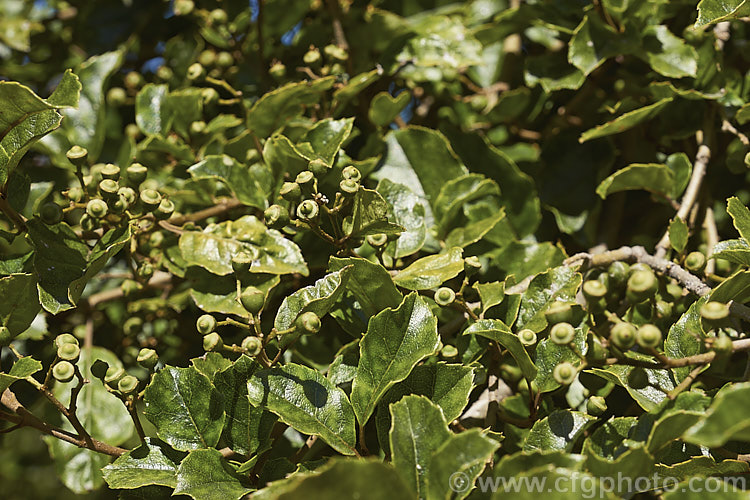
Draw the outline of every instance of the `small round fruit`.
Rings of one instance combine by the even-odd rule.
[[[650,270],[639,270],[632,273],[627,283],[627,293],[628,299],[635,303],[640,303],[654,296],[658,288],[658,281],[653,272]]]
[[[137,389],[139,382],[137,378],[131,375],[126,375],[118,381],[117,387],[119,391],[123,394],[129,394],[133,392]]]
[[[690,271],[696,273],[703,271],[705,267],[706,263],[706,256],[701,252],[695,251],[690,253],[689,253],[685,259],[685,267]]]
[[[604,297],[605,297],[608,291],[607,286],[599,280],[588,280],[583,284],[582,291],[584,295],[588,301],[595,301]]]
[[[107,370],[104,379],[105,382],[109,384],[113,384],[119,381],[125,374],[124,368],[115,366],[110,366]]]
[[[242,306],[253,316],[257,316],[262,309],[265,301],[265,293],[259,289],[251,286],[242,291],[240,298]]]
[[[630,270],[630,266],[626,263],[618,261],[611,263],[607,270],[607,274],[609,278],[610,282],[612,286],[618,287],[625,284],[628,278]]]
[[[434,299],[437,304],[441,306],[447,306],[452,304],[455,299],[456,295],[452,289],[448,287],[441,287],[435,292]]]
[[[733,350],[733,343],[730,337],[723,333],[720,333],[719,336],[715,337],[711,347],[714,352],[719,356],[725,356],[730,354]]]
[[[77,338],[73,335],[69,333],[63,333],[56,336],[55,341],[55,346],[58,348],[63,345],[68,344],[72,344],[78,346],[79,342]]]
[[[226,24],[228,21],[228,16],[226,11],[222,9],[216,9],[212,10],[209,14],[209,22],[214,25],[219,24]]]
[[[455,358],[458,354],[458,350],[454,345],[445,344],[440,351],[440,356],[446,359],[451,359]]]
[[[152,189],[144,189],[140,194],[140,200],[146,210],[151,211],[155,210],[159,205],[161,203],[162,199],[161,195],[156,190]]]
[[[208,334],[203,337],[203,347],[206,352],[216,351],[222,348],[224,344],[222,339],[217,332],[213,332]]]
[[[360,185],[355,181],[351,179],[345,179],[339,182],[339,187],[341,192],[345,195],[353,195],[357,193],[359,189]]]
[[[280,79],[284,77],[286,73],[286,66],[282,63],[276,60],[269,69],[269,75],[276,79]]]
[[[86,207],[86,213],[91,217],[96,219],[100,219],[105,217],[108,212],[108,208],[107,203],[100,199],[91,199],[88,203]]]
[[[231,261],[233,270],[235,275],[239,276],[243,275],[248,272],[251,266],[254,259],[252,255],[244,251],[242,251],[237,254],[233,256]]]
[[[201,94],[201,98],[204,105],[210,105],[218,101],[220,97],[217,91],[211,87],[207,87],[202,89]]]
[[[84,192],[82,188],[78,186],[74,186],[69,189],[63,193],[69,200],[75,203],[81,202],[84,198]]]
[[[98,184],[98,189],[104,199],[116,199],[118,196],[118,191],[120,187],[117,181],[112,179],[104,179]]]
[[[649,378],[648,374],[644,368],[640,367],[634,367],[630,372],[627,377],[627,382],[630,387],[634,389],[642,389],[646,388],[649,384]]]
[[[300,330],[304,333],[312,334],[316,333],[320,330],[321,326],[321,322],[320,318],[316,313],[309,311],[302,314],[295,319],[295,324],[296,328]]]
[[[139,351],[137,358],[138,364],[145,368],[149,370],[153,370],[157,363],[159,359],[158,354],[155,350],[148,348],[144,348]]]
[[[318,63],[321,59],[321,55],[319,49],[313,46],[310,46],[309,50],[304,54],[303,58],[303,62],[308,65],[312,65]]]
[[[318,216],[319,212],[319,208],[317,203],[313,200],[308,199],[299,204],[297,208],[297,214],[298,218],[305,220],[313,220]]]
[[[526,346],[532,346],[536,344],[537,340],[537,334],[533,330],[529,329],[523,329],[516,333],[521,343]]]
[[[190,127],[190,133],[193,135],[198,135],[202,134],[205,130],[207,125],[205,121],[200,120],[191,122]]]
[[[610,340],[615,346],[622,350],[628,350],[635,344],[636,338],[636,330],[635,326],[629,323],[622,322],[614,325],[610,332]]]
[[[66,156],[71,163],[79,169],[85,165],[88,154],[87,149],[77,145],[73,145],[66,153]]]
[[[587,413],[594,416],[600,416],[606,412],[608,408],[605,398],[598,396],[591,396],[587,402]]]
[[[98,219],[92,217],[85,212],[80,219],[79,223],[84,231],[93,231],[97,229],[100,225]]]
[[[292,202],[298,200],[301,196],[301,188],[299,184],[295,182],[285,182],[280,189],[279,195],[285,200]]]
[[[360,182],[362,177],[360,172],[357,168],[352,165],[349,165],[342,170],[342,179],[347,179],[352,180],[356,182]]]
[[[133,89],[138,87],[143,84],[144,80],[142,75],[135,71],[131,71],[125,75],[124,79],[124,83],[126,87]]]
[[[553,370],[553,377],[558,384],[565,385],[569,385],[575,380],[577,373],[575,366],[568,362],[563,362],[558,364],[557,364]]]
[[[56,224],[62,221],[63,215],[63,209],[57,203],[51,202],[47,202],[42,205],[39,210],[39,217],[45,224],[52,225]]]
[[[469,279],[482,269],[482,264],[480,260],[477,256],[470,256],[465,258],[464,259],[464,271]]]
[[[0,326],[0,347],[8,346],[13,339],[13,336],[9,328],[5,326]]]
[[[554,325],[550,331],[550,340],[557,345],[568,345],[575,339],[575,328],[570,323],[562,322]]]
[[[661,300],[658,300],[655,306],[658,317],[663,318],[671,318],[674,308],[672,303]]]
[[[547,309],[544,313],[548,323],[551,325],[562,322],[570,322],[572,319],[572,308],[570,304],[560,302],[556,302]]]
[[[282,228],[288,225],[290,221],[290,215],[288,209],[278,204],[275,204],[268,207],[264,212],[264,218],[268,226],[274,228]]]
[[[300,185],[304,185],[310,183],[315,179],[315,175],[310,171],[301,171],[296,177],[295,182]]]
[[[328,173],[330,167],[326,162],[320,159],[313,159],[308,164],[308,170],[313,173],[316,177],[321,178]]]
[[[255,356],[259,354],[262,348],[262,344],[261,340],[257,337],[253,336],[248,336],[243,339],[241,346],[246,352],[249,356]]]
[[[379,233],[377,234],[373,234],[366,237],[368,244],[374,248],[378,248],[382,247],[387,244],[388,240],[387,235],[383,233]]]
[[[67,361],[73,362],[73,363],[77,362],[80,356],[81,349],[77,344],[67,343],[58,347],[57,352],[57,356],[61,359]]]
[[[127,100],[127,94],[125,90],[121,87],[113,87],[107,92],[106,99],[107,103],[111,106],[117,107],[121,106],[125,104]]]
[[[158,67],[155,73],[156,77],[160,80],[164,82],[168,82],[172,79],[174,75],[173,71],[170,67],[162,65],[162,66]]]
[[[157,220],[166,220],[170,218],[173,214],[175,210],[175,206],[173,202],[169,199],[163,198],[160,202],[155,211],[154,210],[154,215]]]
[[[121,174],[121,170],[119,166],[109,163],[102,168],[100,172],[103,179],[107,179],[117,181]]]
[[[636,335],[636,340],[639,346],[646,348],[655,348],[662,342],[662,332],[658,327],[652,324],[645,324],[638,328]]]
[[[72,363],[68,361],[60,361],[53,366],[52,373],[53,377],[58,381],[64,383],[71,381],[75,374],[75,369]]]
[[[216,329],[217,325],[217,321],[213,315],[209,314],[204,314],[199,317],[196,322],[196,327],[198,332],[204,335],[208,334],[212,332]]]
[[[665,300],[672,302],[679,300],[683,295],[683,289],[681,286],[674,283],[669,283],[666,287],[666,295],[664,296]]]
[[[90,369],[92,375],[96,378],[102,380],[106,377],[109,367],[108,363],[100,359],[95,360]]]
[[[726,319],[730,313],[728,305],[717,301],[708,301],[700,307],[700,314],[703,319],[711,321],[716,321]]]
[[[145,181],[147,176],[148,170],[145,166],[139,163],[132,163],[126,170],[127,177],[128,183],[132,186],[138,186]]]
[[[221,68],[227,68],[231,67],[234,63],[234,57],[230,53],[225,51],[222,51],[217,54],[216,61],[217,66]]]
[[[205,76],[205,68],[199,63],[197,62],[192,64],[188,67],[186,75],[188,80],[195,81],[201,79]]]

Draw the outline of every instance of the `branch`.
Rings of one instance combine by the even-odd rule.
[[[213,206],[187,215],[182,215],[170,218],[168,223],[175,225],[181,225],[188,221],[195,222],[211,217],[221,215],[235,208],[243,206],[243,204],[238,200],[234,198],[226,198]]]
[[[677,212],[676,217],[685,221],[698,196],[711,154],[710,149],[705,144],[701,144],[696,155],[695,163],[690,180],[682,199],[679,210]],[[669,247],[669,232],[666,231],[656,246],[655,256],[662,259],[666,254]]]
[[[118,287],[93,294],[81,302],[92,308],[101,303],[113,300],[115,300],[124,296],[124,290],[120,287]],[[157,271],[147,283],[147,286],[155,288],[160,288],[171,282],[172,275],[168,273]]]

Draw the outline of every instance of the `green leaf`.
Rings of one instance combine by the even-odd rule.
[[[397,239],[389,245],[388,249],[392,254],[394,258],[402,258],[418,252],[424,246],[427,236],[427,230],[428,222],[426,218],[426,211],[427,201],[419,197],[407,186],[390,181],[387,177],[378,183],[377,190],[389,205],[389,220],[403,228],[403,230]]]
[[[583,72],[587,76],[607,59],[622,54],[629,53],[633,48],[633,41],[619,34],[610,26],[604,23],[598,15],[591,16],[586,15],[576,28],[568,47],[568,61]]]
[[[593,498],[613,500],[620,498],[612,493],[611,482],[601,482],[594,476],[586,472],[552,465],[538,467],[522,472],[515,476],[517,484],[542,485],[555,485],[554,494],[554,500],[580,500],[584,491]],[[491,499],[538,500],[541,492],[533,488],[498,488]]]
[[[685,432],[681,439],[687,442],[714,448],[722,446],[729,440],[746,442],[750,441],[750,424],[745,415],[747,406],[750,402],[750,382],[740,382],[726,385],[718,392],[701,420]]]
[[[698,17],[695,23],[696,28],[724,21],[738,18],[750,15],[750,4],[745,0],[701,0],[697,6],[698,12]]]
[[[446,247],[458,247],[465,248],[483,239],[489,233],[495,229],[506,217],[505,210],[501,209],[489,217],[457,227],[449,232],[445,239],[445,243]]]
[[[537,369],[525,348],[516,335],[502,321],[494,319],[484,319],[476,322],[467,328],[462,335],[472,334],[481,336],[497,342],[506,349],[507,349],[516,361],[526,379],[531,380],[535,379],[537,373]]]
[[[643,189],[655,193],[663,195],[672,193],[673,189],[674,179],[672,170],[664,164],[632,164],[620,170],[619,170],[602,181],[596,189],[597,194],[603,199],[614,193],[629,190],[638,190]]]
[[[664,343],[664,353],[671,358],[680,358],[695,355],[701,353],[704,348],[703,340],[704,336],[701,324],[700,307],[707,302],[708,298],[704,297],[694,302],[682,316],[670,328]],[[672,368],[675,379],[678,383],[685,379],[693,368],[690,367]]]
[[[368,319],[387,308],[396,308],[403,301],[403,296],[396,287],[389,273],[382,265],[371,262],[363,258],[355,257],[343,258],[331,257],[329,263],[329,271],[338,271],[351,266],[351,271],[348,275],[348,279],[345,288],[358,302],[362,311]]]
[[[698,55],[695,49],[680,38],[671,33],[665,25],[653,26],[645,27],[642,33],[643,38],[642,43],[646,50],[641,53],[644,58],[657,73],[670,78],[695,77],[698,69]]]
[[[731,262],[750,267],[750,244],[744,239],[733,239],[721,241],[714,246],[711,258],[721,258]]]
[[[688,481],[676,484],[670,481],[670,490],[663,495],[664,500],[703,500],[706,496],[706,492],[712,492],[711,495],[712,500],[741,500],[747,498],[747,492],[732,482],[732,478],[725,480],[720,477],[707,477],[703,478],[690,478]]]
[[[660,100],[653,104],[646,106],[627,112],[611,121],[588,130],[582,133],[578,141],[582,143],[592,139],[598,138],[620,133],[630,129],[643,122],[650,120],[662,112],[669,103],[672,102],[673,98],[666,98]]]
[[[424,290],[436,287],[457,276],[463,271],[463,250],[459,247],[452,247],[447,252],[437,255],[430,255],[417,260],[406,268],[398,272],[393,279],[397,285],[410,290]]]
[[[452,498],[455,492],[457,498],[465,498],[495,451],[499,447],[499,443],[493,439],[484,435],[480,429],[473,428],[459,434],[454,434],[433,454],[427,479],[428,499],[441,499]],[[461,483],[451,482],[455,480],[453,474],[460,474]],[[461,486],[460,491],[453,491],[457,484]]]
[[[360,343],[360,359],[352,388],[351,400],[359,422],[363,426],[371,415],[378,401],[389,387],[407,377],[415,365],[423,358],[435,352],[439,344],[437,329],[437,319],[432,313],[429,307],[415,292],[406,297],[398,308],[385,310],[370,319],[367,330]]]
[[[575,470],[580,469],[586,459],[581,455],[573,454],[569,454],[559,450],[532,450],[530,451],[519,451],[511,454],[505,455],[495,464],[494,475],[498,476],[511,477],[525,472],[531,470],[549,466],[560,467]]]
[[[185,451],[216,446],[221,435],[225,417],[223,399],[207,377],[192,367],[182,368],[167,366],[155,374],[145,391],[144,398],[146,406],[144,414],[155,426],[159,437],[176,449]]]
[[[200,357],[191,359],[192,366],[200,373],[204,375],[213,383],[216,374],[231,367],[233,363],[218,352],[208,352]]]
[[[319,436],[336,451],[345,455],[354,455],[356,446],[355,415],[351,404],[343,391],[317,371],[305,366],[290,363],[283,366],[255,372],[248,382],[248,398],[253,406],[262,407],[278,415],[281,420],[300,432]]]
[[[302,113],[306,107],[318,102],[322,93],[330,89],[336,81],[336,77],[326,77],[310,82],[293,82],[265,94],[255,102],[248,112],[247,123],[250,130],[256,137],[265,138],[281,127],[290,119]]]
[[[736,197],[732,197],[727,200],[727,212],[732,218],[733,224],[741,236],[746,242],[750,242],[750,210]]]
[[[683,462],[668,466],[663,464],[657,464],[656,469],[659,477],[668,478],[673,478],[679,481],[684,481],[694,477],[707,476],[724,476],[745,475],[750,471],[750,467],[747,462],[729,459],[717,462],[713,457],[700,455]]]
[[[343,143],[350,136],[353,126],[354,118],[350,118],[338,120],[327,118],[317,122],[302,138],[299,143],[309,143],[314,154],[306,157],[310,160],[319,159],[324,161],[329,167],[333,166],[334,160]]]
[[[211,313],[215,312],[249,318],[250,315],[237,299],[236,277],[232,276],[216,276],[201,268],[193,266],[189,268],[185,276],[191,283],[190,295],[201,310]],[[255,273],[249,273],[241,278],[241,286],[243,291],[250,287],[258,288],[268,296],[271,290],[280,283],[280,279],[278,275]]]
[[[80,494],[88,493],[100,488],[103,484],[101,469],[110,462],[111,457],[86,449],[79,448],[74,445],[46,435],[44,439],[48,446],[50,455],[54,461],[54,472],[66,487],[75,493]]]
[[[335,90],[333,94],[334,99],[340,104],[344,104],[361,93],[365,89],[380,79],[383,72],[382,68],[379,67],[367,72],[361,73],[350,78],[346,84]]]
[[[173,488],[177,485],[176,477],[178,465],[183,458],[184,454],[177,452],[161,441],[151,438],[147,438],[145,443],[119,457],[111,464],[102,469],[104,479],[110,488],[119,489],[133,489],[151,485],[159,485]]]
[[[685,153],[676,153],[668,156],[666,160],[666,164],[672,172],[673,176],[672,189],[670,194],[673,199],[678,199],[683,193],[690,179],[692,171],[692,164]]]
[[[750,271],[744,270],[735,273],[731,276],[723,281],[712,290],[709,295],[709,300],[717,301],[727,303],[732,300],[741,303],[747,302],[747,297],[750,292]]]
[[[168,86],[164,84],[157,85],[157,84],[150,83],[143,86],[139,91],[135,99],[135,117],[136,123],[142,132],[146,135],[160,135],[165,138],[171,127],[172,115],[167,104],[168,94]]]
[[[0,186],[4,185],[22,157],[33,143],[59,126],[62,118],[56,109],[77,106],[81,87],[77,76],[68,70],[64,74],[59,86],[60,90],[53,93],[48,100],[42,99],[27,87],[16,82],[0,81]]]
[[[744,105],[736,111],[735,118],[740,125],[744,125],[750,121],[750,103]]]
[[[278,230],[268,229],[255,216],[247,215],[233,221],[227,221],[217,224],[210,224],[202,231],[186,231],[180,236],[179,246],[183,257],[188,265],[197,265],[215,274],[222,276],[232,274],[233,270],[231,264],[232,257],[241,251],[245,251],[251,255],[257,254],[258,258],[251,264],[250,271],[255,273],[282,274],[300,273],[307,276],[308,270],[299,248],[295,243],[287,239]]]
[[[389,93],[384,91],[379,93],[372,99],[368,113],[369,120],[377,126],[384,127],[390,124],[404,109],[411,99],[411,94],[405,90],[392,97]]]
[[[320,318],[327,314],[344,293],[352,268],[347,267],[329,274],[318,280],[312,285],[301,289],[286,297],[278,308],[274,323],[274,327],[279,331],[286,330],[293,327],[297,317],[306,312],[315,312]],[[284,336],[281,338],[282,345],[287,345],[293,339],[298,337],[299,333],[295,332]]]
[[[441,409],[424,396],[409,395],[405,397],[398,402],[390,405],[391,423],[389,440],[393,466],[406,482],[412,488],[419,498],[425,498],[427,490],[427,479],[430,473],[430,463],[433,455],[452,435],[447,426]]]
[[[555,367],[562,362],[569,362],[576,366],[580,365],[581,359],[569,346],[556,344],[548,338],[545,338],[536,345],[534,361],[537,369],[537,375],[535,380],[540,392],[550,392],[561,386],[554,378],[553,373]],[[573,344],[580,353],[585,355],[587,351],[586,334],[583,328],[580,327],[575,329],[575,335]]]
[[[468,403],[470,393],[474,387],[474,370],[470,367],[463,365],[440,362],[435,364],[424,364],[416,366],[405,380],[397,383],[385,393],[378,404],[376,417],[376,421],[379,440],[385,451],[388,451],[388,433],[391,426],[391,417],[389,406],[407,395],[420,395],[425,396],[440,407],[447,423],[459,417]]]
[[[538,450],[542,451],[557,450],[571,452],[578,438],[598,419],[581,412],[566,410],[555,410],[548,416],[535,422],[524,443],[523,450],[527,451]]]
[[[276,421],[276,416],[260,408],[250,405],[248,398],[247,382],[255,372],[261,369],[260,365],[254,360],[243,354],[232,366],[216,374],[213,381],[224,402],[226,417],[222,434],[222,438],[226,445],[234,451],[247,456],[266,449],[270,446],[270,436],[271,430]]]
[[[195,500],[238,500],[253,490],[243,485],[245,478],[237,473],[226,461],[218,450],[212,449],[192,451],[180,464],[177,473],[177,482],[174,494],[183,494],[189,496]]]
[[[527,86],[534,87],[540,84],[545,93],[550,93],[558,90],[569,89],[576,89],[580,88],[586,78],[582,71],[568,63],[565,57],[561,54],[548,53],[548,54],[526,57],[525,64],[524,78]]]
[[[625,365],[611,365],[604,369],[594,368],[586,370],[608,381],[625,388],[632,398],[646,411],[650,411],[667,398],[667,393],[674,389],[675,385],[667,370],[636,367]],[[645,372],[646,385],[635,385],[634,381],[642,378],[643,372]]]
[[[668,229],[669,238],[671,246],[680,254],[685,250],[688,240],[688,228],[686,223],[678,217],[675,217],[670,223]]]
[[[0,278],[0,295],[3,299],[0,303],[0,324],[8,328],[13,338],[28,329],[40,309],[36,280],[32,274],[11,274]]]
[[[272,182],[271,173],[265,165],[258,163],[254,164],[249,167],[244,166],[228,155],[208,155],[201,161],[192,166],[188,170],[193,179],[197,180],[206,179],[214,179],[222,181],[240,201],[245,205],[263,210],[268,206],[268,196],[270,192]]]
[[[573,267],[561,266],[552,269],[533,278],[522,298],[517,323],[518,328],[529,328],[538,333],[548,325],[544,313],[554,302],[575,303],[575,296],[583,278]]]
[[[506,284],[505,282],[493,281],[494,282],[482,283],[478,282],[474,283],[472,287],[476,290],[479,296],[482,308],[482,314],[486,313],[491,308],[502,303],[505,299],[505,292]]]
[[[503,248],[492,253],[492,262],[507,274],[507,276],[512,276],[519,281],[531,276],[561,265],[566,257],[560,248],[548,242],[538,243],[522,241],[512,241]]]
[[[354,197],[352,204],[352,214],[350,222],[346,221],[342,225],[344,231],[349,238],[355,238],[362,237],[373,234],[398,234],[404,229],[400,226],[392,223],[388,221],[388,205],[381,195],[376,191],[360,187]]]
[[[460,177],[447,181],[443,186],[433,204],[435,215],[441,234],[446,234],[452,225],[453,219],[470,202],[490,195],[500,196],[500,188],[496,182],[479,174],[467,174]]]
[[[30,356],[25,356],[15,361],[10,369],[7,373],[0,372],[0,394],[1,394],[16,381],[24,379],[42,370],[43,367],[41,363]]]

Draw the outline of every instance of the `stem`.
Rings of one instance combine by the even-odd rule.
[[[136,405],[136,399],[131,396],[125,403],[126,406],[133,422],[137,433],[142,443],[146,445],[146,436],[138,415]]]
[[[17,228],[20,231],[26,231],[25,219],[22,215],[17,212],[13,208],[8,202],[4,194],[0,192],[0,212],[4,213]]]

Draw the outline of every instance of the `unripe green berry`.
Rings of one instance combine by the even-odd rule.
[[[58,348],[66,344],[72,344],[78,346],[79,342],[77,338],[73,335],[69,333],[63,333],[56,336],[54,341],[57,348]]]
[[[125,136],[131,139],[136,140],[142,135],[140,129],[136,123],[130,123],[125,126],[124,133],[125,131]]]
[[[633,275],[635,272],[642,271],[648,271],[652,272],[652,271],[651,267],[644,263],[638,262],[630,266],[629,275],[629,277]]]
[[[711,346],[712,350],[716,352],[717,356],[726,356],[730,354],[733,350],[733,343],[730,337],[723,333],[721,333],[716,337],[715,337]]]
[[[353,195],[357,193],[359,189],[360,185],[355,181],[351,179],[345,179],[340,182],[339,187],[342,194],[347,195]]]
[[[708,301],[700,307],[700,314],[703,319],[711,321],[716,321],[726,319],[730,313],[728,305],[717,301]]]
[[[303,58],[303,62],[308,65],[312,65],[318,63],[321,59],[321,55],[319,50],[315,46],[310,46],[309,50],[304,54]]]
[[[471,278],[482,269],[482,264],[480,260],[477,256],[470,256],[465,258],[464,259],[464,271],[467,278]]]
[[[39,210],[39,217],[45,224],[52,225],[56,224],[62,221],[63,215],[63,209],[57,203],[51,202],[47,202],[42,205]]]
[[[210,314],[204,314],[199,317],[196,322],[196,327],[199,333],[205,335],[210,333],[214,331],[217,326],[217,322],[214,316]]]
[[[625,284],[629,276],[630,266],[626,263],[618,261],[611,263],[607,270],[607,274],[609,278],[611,285],[617,287],[621,286]]]
[[[158,79],[164,82],[169,82],[173,78],[174,74],[171,68],[167,66],[162,65],[156,70],[155,74]]]
[[[139,351],[137,358],[138,364],[145,368],[152,371],[158,362],[159,358],[157,353],[154,349],[144,348]]]
[[[342,170],[342,179],[352,180],[358,183],[361,181],[361,172],[357,168],[352,165],[349,165]]]
[[[186,75],[188,80],[195,81],[201,79],[205,76],[205,68],[199,63],[197,62],[192,64],[188,67]]]
[[[231,67],[234,63],[234,57],[230,53],[225,51],[222,51],[217,54],[216,63],[218,67],[222,68],[226,68]]]
[[[591,396],[587,402],[587,413],[593,416],[600,416],[606,412],[608,408],[605,398],[598,396]]]
[[[653,272],[650,270],[639,270],[632,273],[627,283],[627,296],[630,301],[634,303],[640,303],[654,296],[658,288],[658,281]]]
[[[124,105],[127,100],[127,94],[125,90],[121,87],[113,87],[107,92],[106,99],[107,103],[111,106],[115,106],[116,107]]]
[[[308,164],[308,170],[312,172],[315,176],[319,178],[324,176],[328,172],[329,168],[328,164],[324,161],[320,159],[313,159]]]
[[[222,339],[218,333],[213,332],[204,336],[203,341],[203,347],[206,352],[216,351],[222,348],[224,344]]]
[[[129,187],[120,187],[118,190],[118,197],[124,201],[129,205],[134,204],[137,200],[137,194],[135,190]]]
[[[331,44],[324,47],[324,53],[328,56],[332,58],[337,59],[341,61],[344,61],[348,59],[348,54],[346,50],[336,45]]]
[[[366,241],[374,248],[378,248],[383,246],[387,244],[388,240],[387,235],[383,233],[377,233],[379,234],[374,234],[366,236]]]
[[[300,185],[295,182],[285,182],[282,186],[279,193],[281,197],[285,200],[292,202],[298,200],[302,194]]]
[[[441,306],[447,306],[453,303],[455,299],[456,294],[451,288],[447,287],[441,287],[435,292],[434,299],[437,304]]]
[[[204,66],[211,66],[215,63],[216,59],[216,55],[215,51],[208,49],[201,51],[198,57],[198,63]]]
[[[77,145],[74,145],[67,151],[66,156],[71,163],[79,169],[83,167],[86,163],[88,153],[87,149]]]
[[[110,179],[104,179],[98,184],[98,189],[104,199],[116,199],[118,196],[118,191],[120,187],[117,181]]]
[[[192,12],[194,8],[194,4],[193,0],[175,0],[173,8],[175,15],[180,16],[188,15]]]
[[[297,214],[298,218],[305,220],[313,220],[318,216],[319,212],[319,208],[317,203],[313,200],[308,199],[300,203],[297,208]]]
[[[171,217],[175,210],[175,204],[170,200],[165,198],[160,201],[158,206],[154,212],[154,215],[157,220],[166,220]]]
[[[591,301],[595,301],[607,295],[608,290],[605,284],[598,280],[587,280],[582,287],[582,291],[587,300]]]
[[[557,364],[553,370],[553,377],[558,384],[564,385],[568,385],[572,383],[575,379],[577,372],[575,366],[568,362],[564,362]]]
[[[126,375],[118,381],[117,387],[119,391],[123,394],[129,394],[133,392],[137,389],[139,382],[137,378],[131,375]]]
[[[656,311],[658,317],[666,319],[671,317],[673,312],[673,307],[672,303],[661,300],[656,301]]]
[[[140,200],[144,207],[148,211],[153,211],[158,207],[162,200],[162,198],[158,191],[151,189],[144,189],[140,194]]]
[[[264,218],[268,226],[274,228],[282,228],[288,225],[290,220],[290,215],[288,209],[278,204],[275,204],[268,207],[264,212]]]
[[[628,350],[635,344],[636,338],[636,328],[630,323],[621,322],[614,325],[610,332],[610,341],[617,347],[622,350]]]
[[[76,203],[81,202],[84,198],[84,192],[82,188],[78,186],[74,186],[67,190],[64,194],[69,200]]]
[[[146,180],[147,175],[148,171],[147,167],[139,163],[132,163],[126,170],[127,178],[129,185],[136,187]]]
[[[119,381],[125,374],[124,368],[115,366],[110,366],[107,370],[104,378],[104,382],[108,384],[112,385]]]
[[[312,334],[316,333],[320,330],[321,326],[321,321],[319,317],[316,313],[309,311],[302,314],[295,319],[295,324],[296,328],[304,333]]]
[[[145,281],[147,281],[152,277],[154,273],[154,269],[152,265],[148,262],[144,262],[139,265],[136,271],[139,278]]]
[[[93,199],[88,202],[86,209],[86,213],[91,217],[97,219],[104,218],[108,212],[108,208],[107,203],[100,199]]]
[[[256,287],[249,287],[241,292],[240,299],[242,305],[251,315],[256,316],[259,314],[263,307],[265,300],[265,293]]]
[[[656,348],[662,342],[662,333],[659,328],[652,324],[645,324],[638,328],[636,335],[636,340],[639,346],[646,348]]]
[[[544,313],[548,323],[551,325],[562,322],[570,322],[573,318],[573,312],[570,304],[559,302],[555,302]]]
[[[702,271],[705,267],[706,263],[706,256],[701,252],[696,251],[689,253],[685,259],[685,267],[690,271],[694,273],[698,273]]]
[[[102,168],[100,172],[103,179],[108,179],[116,181],[118,180],[121,174],[121,170],[119,166],[109,163]]]
[[[204,105],[210,105],[218,101],[220,96],[216,90],[210,87],[207,87],[201,90],[201,97]]]
[[[679,300],[683,295],[683,289],[681,286],[674,283],[670,283],[666,285],[666,294],[665,299],[673,302]]]
[[[269,69],[269,75],[276,79],[279,79],[284,77],[286,73],[286,66],[282,63],[276,60]]]
[[[119,198],[109,200],[108,206],[110,210],[110,212],[114,214],[119,215],[125,212],[129,208],[129,204],[122,198],[118,197]]]
[[[84,231],[93,231],[99,227],[99,223],[98,219],[92,217],[86,213],[81,216],[79,223]]]
[[[217,9],[212,10],[209,14],[209,22],[215,25],[219,24],[220,25],[226,24],[228,20],[228,16],[226,11],[222,9]]]
[[[191,122],[190,127],[190,133],[193,135],[198,135],[203,134],[205,130],[207,125],[205,121],[200,120]]]
[[[312,171],[303,171],[299,173],[296,177],[295,182],[300,185],[305,185],[314,181],[315,177]]]
[[[634,367],[630,372],[627,377],[627,384],[633,389],[642,389],[646,388],[649,384],[649,378],[648,374],[644,368],[640,367]]]
[[[250,254],[244,251],[242,251],[237,254],[233,256],[231,261],[233,270],[236,275],[239,276],[243,275],[248,272],[251,266],[254,259]]]
[[[80,347],[76,344],[71,343],[67,343],[57,347],[57,355],[60,359],[72,362],[74,363],[78,361],[81,352]]]
[[[74,365],[67,361],[60,361],[53,366],[52,373],[53,377],[58,381],[64,383],[71,381],[75,374],[75,370]]]
[[[445,344],[440,351],[440,356],[446,359],[451,359],[455,358],[458,354],[458,350],[454,345]]]
[[[143,319],[137,316],[130,316],[123,324],[123,332],[127,335],[136,335],[141,332],[143,325]]]
[[[259,354],[262,348],[262,344],[261,340],[257,337],[253,336],[248,336],[243,339],[241,346],[246,352],[250,356],[255,356]]]
[[[131,71],[125,75],[124,79],[124,83],[127,88],[133,89],[137,88],[142,85],[144,80],[142,75],[135,71]]]
[[[536,344],[537,340],[537,334],[533,330],[529,329],[523,329],[516,333],[521,343],[526,346],[531,346]]]
[[[575,328],[570,323],[562,322],[554,325],[550,331],[550,340],[557,345],[568,345],[575,339]]]
[[[109,367],[108,363],[100,359],[95,360],[90,369],[92,376],[101,380],[105,378],[108,371]]]

